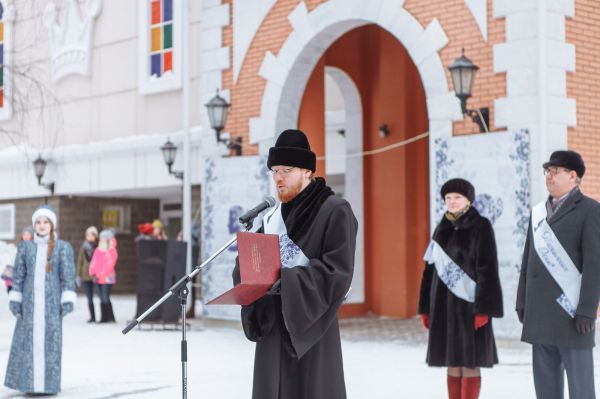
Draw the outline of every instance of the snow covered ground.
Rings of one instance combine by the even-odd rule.
[[[180,331],[155,331],[135,329],[125,336],[120,333],[126,320],[133,316],[135,309],[135,297],[114,297],[117,324],[86,324],[87,312],[84,299],[79,297],[75,312],[65,318],[63,352],[62,390],[60,397],[94,399],[125,398],[181,398]],[[370,340],[343,339],[343,348],[345,372],[348,397],[352,399],[375,398],[446,398],[445,369],[428,368],[424,362],[426,348],[421,335],[414,339],[389,341],[375,333]],[[190,398],[250,398],[251,392],[254,345],[245,339],[239,325],[233,323],[192,321],[192,329],[188,333],[188,392]],[[534,398],[529,345],[502,340],[499,344],[500,365],[490,370],[483,370],[482,398]],[[5,291],[0,292],[0,377],[3,382],[14,325],[14,319],[8,310]],[[0,386],[0,398],[21,398],[20,394]],[[596,366],[596,386],[598,391],[600,368]],[[595,353],[598,364],[598,349]]]

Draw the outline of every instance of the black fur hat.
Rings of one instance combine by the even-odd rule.
[[[559,150],[552,153],[550,157],[549,161],[543,164],[543,168],[545,169],[550,166],[563,167],[569,170],[572,170],[576,172],[578,177],[582,178],[586,170],[584,162],[580,154],[574,151],[569,150],[567,151],[563,150]]]
[[[446,194],[451,193],[457,193],[465,196],[472,204],[475,199],[475,189],[473,185],[468,181],[464,179],[459,178],[455,178],[449,180],[445,182],[441,189],[441,195],[443,200]]]
[[[316,157],[315,153],[311,151],[307,137],[302,131],[294,129],[289,129],[282,132],[279,136],[274,147],[270,147],[267,163],[269,170],[273,166],[278,165],[293,166],[310,170],[314,173],[316,169]]]

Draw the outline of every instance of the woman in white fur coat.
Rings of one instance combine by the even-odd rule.
[[[75,298],[75,271],[73,251],[71,245],[65,241],[59,240],[56,234],[57,218],[51,207],[43,205],[33,213],[32,222],[35,232],[33,240],[20,242],[13,270],[13,289],[9,295],[9,308],[17,319],[12,341],[5,380],[6,387],[30,394],[57,394],[60,390],[62,343],[62,317],[73,310]]]

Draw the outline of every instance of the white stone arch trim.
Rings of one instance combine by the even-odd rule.
[[[251,1],[245,0],[234,0],[232,5],[233,9],[233,70],[233,82],[237,82],[241,70],[248,51],[255,36],[265,18],[275,4],[277,0],[255,0]]]
[[[494,100],[495,118],[495,125],[512,130],[527,128],[530,134],[530,166],[532,204],[542,200],[547,196],[545,184],[536,165],[541,165],[549,156],[555,150],[568,148],[568,129],[577,125],[577,114],[576,99],[567,97],[567,73],[576,71],[576,46],[566,41],[566,18],[575,16],[575,0],[540,2],[533,1],[519,2],[508,0],[493,0],[493,18],[505,18],[506,29],[505,42],[493,45],[493,64],[495,73],[506,73],[506,96]]]
[[[488,42],[487,25],[487,0],[465,0],[465,4],[471,13],[477,24],[484,41]]]
[[[320,57],[335,40],[352,29],[368,24],[376,24],[391,33],[407,50],[418,70],[424,86],[430,125],[430,134],[435,135],[451,135],[452,120],[463,120],[459,102],[449,87],[439,52],[447,43],[448,39],[438,20],[434,19],[424,29],[413,15],[403,8],[404,0],[374,0],[367,2],[360,0],[331,0],[319,6],[309,13],[303,1],[287,16],[293,29],[276,56],[267,51],[259,72],[266,82],[261,105],[260,117],[250,119],[250,143],[256,143],[273,138],[277,132],[285,127],[296,126],[300,103],[308,79]]]
[[[358,228],[356,242],[355,264],[351,291],[348,298],[348,303],[365,303],[364,221],[363,174],[363,163],[361,158],[346,158],[345,197],[351,205],[358,222]],[[360,92],[351,77],[341,69],[336,67],[326,67],[324,72],[336,82],[344,99],[344,126],[346,141],[346,154],[353,154],[363,152],[363,113]]]

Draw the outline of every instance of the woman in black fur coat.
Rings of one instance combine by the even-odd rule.
[[[496,246],[493,229],[489,220],[483,217],[471,205],[475,198],[475,188],[465,179],[451,179],[442,186],[441,194],[448,209],[437,227],[425,257],[427,262],[423,274],[420,291],[419,308],[423,324],[429,331],[427,362],[429,366],[448,367],[448,391],[450,399],[476,399],[479,394],[481,382],[479,367],[491,367],[499,361],[490,317],[502,317],[503,311],[501,288],[499,278]]]

